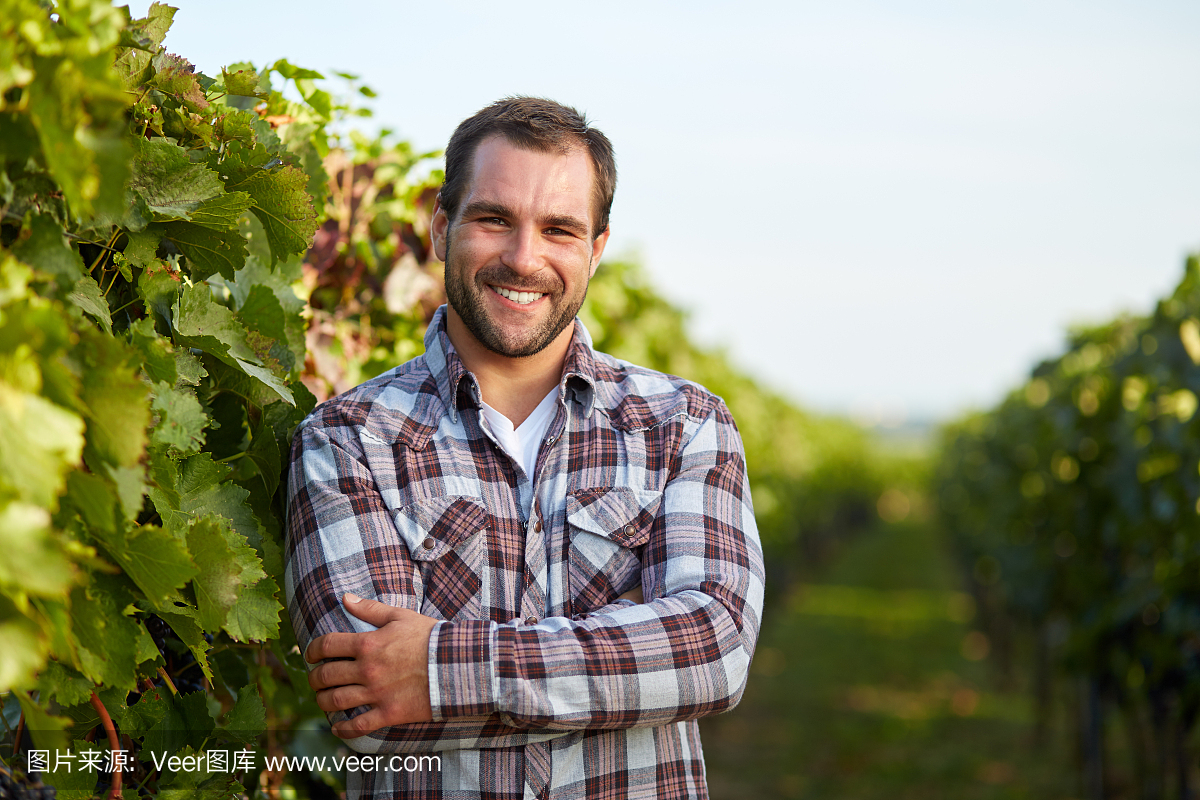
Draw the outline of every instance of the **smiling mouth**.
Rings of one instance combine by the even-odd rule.
[[[491,289],[501,296],[519,305],[527,305],[545,296],[542,292],[514,291],[497,286],[490,286]]]

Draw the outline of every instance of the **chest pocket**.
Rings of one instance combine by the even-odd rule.
[[[420,599],[421,614],[450,621],[480,617],[486,571],[486,541],[487,513],[479,498],[459,496],[444,496],[419,500],[400,508],[395,515],[395,523],[418,569],[414,587]]]
[[[600,608],[641,583],[641,557],[662,499],[662,493],[628,488],[597,488],[577,491],[568,495],[566,505],[569,546],[568,568],[572,605],[574,613],[583,613]]]

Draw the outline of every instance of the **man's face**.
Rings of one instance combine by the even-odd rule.
[[[566,154],[537,152],[518,148],[499,135],[480,142],[475,154],[473,176],[453,221],[438,207],[431,226],[436,254],[445,262],[445,280],[448,302],[471,335],[490,352],[515,359],[537,354],[564,333],[583,302],[589,280],[601,256],[609,232],[594,238],[592,208],[593,169],[587,150],[574,148]]]

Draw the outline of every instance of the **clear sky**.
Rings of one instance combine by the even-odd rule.
[[[726,348],[743,367],[806,406],[861,415],[945,416],[999,400],[1039,359],[1057,353],[1070,323],[1103,321],[1122,309],[1144,313],[1181,278],[1184,255],[1200,246],[1200,4],[1178,0],[1110,2],[911,0],[820,2],[414,2],[176,0],[179,11],[165,44],[209,74],[242,59],[260,66],[281,57],[308,68],[354,72],[377,91],[376,120],[424,148],[439,149],[460,120],[501,95],[521,93],[552,97],[584,110],[615,143],[620,174],[608,254],[638,253],[661,292],[689,311],[697,340]]]

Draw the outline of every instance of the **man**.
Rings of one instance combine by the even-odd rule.
[[[436,254],[444,261],[448,305],[437,312],[425,336],[426,354],[318,407],[296,432],[290,474],[286,581],[291,615],[319,704],[354,749],[368,753],[437,753],[441,769],[415,759],[377,759],[374,770],[348,773],[351,794],[381,797],[544,798],[705,797],[707,793],[696,718],[731,708],[742,693],[759,626],[763,589],[762,561],[739,436],[723,402],[696,385],[597,354],[576,315],[604,249],[616,175],[610,142],[573,109],[535,98],[507,98],[460,124],[446,150],[446,177],[430,227]]]

